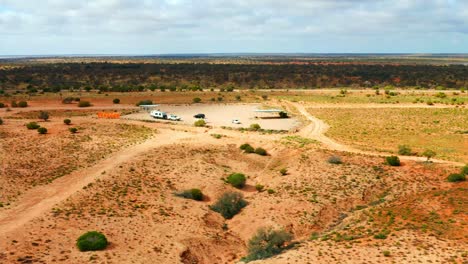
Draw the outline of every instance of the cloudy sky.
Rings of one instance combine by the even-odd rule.
[[[156,54],[175,53],[296,52],[321,53],[375,52],[386,53],[468,53],[468,0],[228,0],[33,0],[0,0],[0,55],[62,54]]]

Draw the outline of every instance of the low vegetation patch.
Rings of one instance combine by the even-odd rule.
[[[401,165],[400,160],[398,156],[388,156],[390,157],[386,157],[386,163],[391,166],[399,166]]]
[[[113,104],[120,104],[120,99],[116,98],[117,99],[113,99]]]
[[[70,130],[69,131],[73,134],[77,133],[78,131],[78,129],[73,127],[68,129]]]
[[[267,156],[267,151],[264,149],[260,147],[259,147],[255,149],[255,153],[262,156]]]
[[[400,155],[409,156],[413,155],[413,153],[411,149],[408,145],[400,145],[398,148],[398,154]]]
[[[257,260],[264,259],[280,254],[284,250],[288,248],[292,245],[291,242],[293,236],[289,233],[283,230],[275,230],[270,227],[268,228],[260,228],[257,232],[254,237],[249,240],[248,249],[248,254],[245,258],[241,259],[246,262]]]
[[[48,130],[44,127],[39,127],[37,130],[39,134],[47,134]]]
[[[466,181],[466,176],[464,174],[458,173],[452,173],[454,174],[450,174],[447,178],[448,181],[451,182],[457,182]]]
[[[198,120],[194,122],[194,126],[199,127],[205,127],[206,125],[206,124],[205,120],[201,119]]]
[[[199,189],[194,188],[194,189],[185,190],[180,192],[175,193],[176,196],[181,197],[186,199],[190,199],[198,201],[202,201],[203,199],[203,194],[201,190]]]
[[[35,130],[39,128],[41,126],[35,122],[31,122],[27,124],[26,123],[26,127],[31,130]]]
[[[262,128],[261,127],[259,124],[255,123],[253,124],[251,124],[249,128],[250,130],[254,131],[258,131]]]
[[[244,187],[246,182],[246,177],[244,174],[240,173],[234,173],[228,176],[226,181],[234,187],[240,189]]]
[[[334,155],[334,156],[329,157],[328,159],[328,163],[333,164],[341,164],[343,163],[341,157],[337,156]]]
[[[210,205],[210,209],[221,214],[225,219],[230,219],[240,212],[242,208],[246,207],[248,203],[243,199],[243,195],[241,193],[235,192],[227,192],[222,195],[222,196],[218,198],[217,202],[211,206]]]
[[[93,251],[102,250],[106,248],[108,244],[107,237],[106,239],[105,235],[99,232],[95,231],[91,231],[82,235],[77,239],[77,243],[76,244],[79,250],[83,252],[86,251]]]
[[[64,119],[63,123],[64,121],[64,124],[69,125],[71,124],[71,120],[69,119]]]

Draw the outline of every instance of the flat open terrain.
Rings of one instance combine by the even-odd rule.
[[[225,104],[209,100],[198,104],[190,104],[196,93],[171,92],[128,94],[88,94],[86,99],[94,104],[89,108],[78,108],[76,103],[63,105],[60,98],[48,95],[33,97],[28,101],[31,106],[24,108],[0,109],[0,116],[4,122],[0,127],[0,155],[2,167],[0,178],[0,263],[236,263],[248,254],[250,240],[261,227],[272,227],[292,234],[295,245],[276,256],[250,263],[466,263],[468,236],[468,182],[450,183],[446,176],[460,171],[460,165],[467,162],[466,144],[467,112],[463,105],[437,104],[432,108],[425,103],[373,104],[343,103],[276,101],[275,96],[296,91],[279,91],[264,98],[257,93],[243,92],[243,101],[234,103],[237,92],[229,93],[232,102]],[[248,205],[231,219],[226,219],[210,208],[225,191],[241,193]],[[385,164],[384,157],[395,153],[399,144],[406,144],[418,152],[431,147],[439,154],[435,163],[426,163],[415,157],[402,157],[402,166],[394,167]],[[161,110],[182,116],[185,122],[143,122],[136,119],[148,119],[148,113],[138,113],[134,103],[147,98],[161,104]],[[111,244],[104,251],[80,252],[76,246],[76,239],[85,232],[94,230],[104,233]],[[284,108],[294,116],[290,119],[254,119],[254,109],[265,105]],[[268,133],[224,129],[236,117],[244,124],[258,123],[265,129],[285,129],[285,133]],[[246,185],[238,190],[224,180],[232,173],[246,174]],[[192,188],[199,188],[203,193],[203,201],[180,198],[174,194]],[[246,154],[239,147],[245,143],[266,149],[267,155]],[[206,114],[209,127],[194,128],[192,116],[199,112]],[[124,118],[114,120],[98,119],[95,114],[101,111],[122,113]],[[33,120],[48,128],[48,133],[42,136],[24,125]],[[50,112],[50,121],[39,121],[38,116],[40,109]],[[112,98],[121,98],[121,105],[112,105]],[[72,134],[67,130],[71,127],[78,127],[78,133]],[[65,117],[72,120],[70,127],[62,123]],[[1,102],[9,102],[12,98],[0,98]],[[164,100],[157,101],[159,94],[164,94]]]

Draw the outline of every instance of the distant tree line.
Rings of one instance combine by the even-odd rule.
[[[227,89],[237,88],[258,89],[289,89],[302,88],[306,89],[326,87],[368,87],[392,85],[399,87],[411,87],[434,88],[440,86],[451,88],[468,87],[468,65],[453,65],[443,66],[439,65],[351,64],[313,64],[309,65],[293,64],[219,64],[197,63],[60,63],[53,64],[34,64],[4,69],[0,69],[0,92],[7,90],[26,90],[30,92],[44,91],[49,92],[57,92],[64,89],[85,90],[97,89],[104,92],[111,91],[127,92],[159,89],[164,90],[197,90],[223,87]]]

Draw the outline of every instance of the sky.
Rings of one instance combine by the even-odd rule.
[[[186,53],[468,53],[468,0],[229,0],[21,0],[0,0],[0,55],[105,54],[163,54]]]

